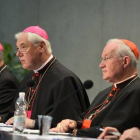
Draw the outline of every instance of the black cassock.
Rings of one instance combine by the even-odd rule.
[[[32,112],[31,115],[31,119],[36,119],[37,121],[37,115],[49,115],[53,117],[52,123],[52,127],[55,127],[61,120],[66,119],[72,119],[76,120],[79,114],[85,111],[86,111],[90,104],[89,105],[89,100],[86,92],[81,82],[77,76],[58,61],[53,58],[43,69],[39,71],[39,75],[35,76],[34,72],[32,71],[25,77],[20,87],[22,87],[26,85],[28,80],[33,79],[35,79],[36,83],[34,87],[30,90],[30,88],[26,88],[22,90],[22,91],[26,93],[26,99],[28,103],[30,103],[29,109],[30,108]],[[14,109],[15,100],[12,106],[10,110],[12,112]],[[41,80],[40,84],[38,84],[39,82],[37,81]],[[16,100],[18,96],[17,92],[17,97],[14,99]],[[37,128],[37,124],[36,122],[36,126]]]
[[[133,78],[128,80],[122,83],[117,85],[118,89],[118,90],[115,97],[106,108],[105,108],[91,121],[91,124],[89,128],[81,129],[81,125],[83,124],[83,120],[86,119],[100,107],[110,93],[113,87],[113,86],[110,87],[102,91],[96,96],[88,110],[84,113],[79,116],[78,128],[77,135],[80,136],[84,136],[91,137],[95,138],[98,137],[101,132],[96,128],[101,127],[105,127],[109,126],[117,128],[121,133],[125,130],[133,127],[137,127],[140,128],[140,81],[139,77],[135,77]],[[92,110],[91,112],[89,111]]]
[[[17,80],[13,74],[9,69],[10,68],[5,67],[5,65],[3,65],[0,69],[1,70],[2,70],[0,74],[0,115],[2,118],[1,122],[5,122],[6,121],[6,117],[9,111],[9,109],[14,98],[16,94],[15,93],[13,94],[14,91],[18,88],[19,84]]]

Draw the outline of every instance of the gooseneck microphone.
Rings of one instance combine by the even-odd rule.
[[[83,85],[85,86],[83,87],[82,87],[76,90],[68,95],[64,97],[60,100],[53,104],[48,107],[46,112],[49,112],[50,111],[56,106],[62,102],[70,98],[71,96],[85,88],[85,89],[89,89],[92,88],[93,84],[94,83],[90,80],[86,80],[88,81],[85,81]],[[42,114],[42,117],[40,121],[39,134],[40,135],[42,135],[43,121],[44,114]]]
[[[31,79],[30,79],[25,86],[14,91],[12,94],[14,94],[19,91],[27,87],[33,87],[35,85],[35,81]]]
[[[27,87],[33,87],[35,85],[35,81],[31,79],[32,80],[29,80],[25,86],[21,88],[14,91],[13,94],[16,93],[16,92],[21,90]]]
[[[33,87],[35,85],[35,81],[31,79],[31,80],[28,81],[26,85],[22,88],[19,90],[21,90],[26,87]]]
[[[12,95],[18,92],[27,87],[31,87],[35,85],[35,81],[31,79],[32,80],[29,80],[25,86],[16,90],[12,92],[7,96],[1,100],[0,101],[0,102],[4,102],[4,101],[9,99],[9,97],[14,96]]]
[[[94,83],[90,80],[88,80],[83,83],[85,84],[83,84],[85,89],[89,89],[93,87]]]

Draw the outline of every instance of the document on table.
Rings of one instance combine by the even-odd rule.
[[[9,132],[13,132],[13,125],[7,125],[3,123],[0,123],[0,130]],[[39,134],[39,130],[29,129],[24,129],[24,133],[27,134]],[[71,136],[71,134],[69,133],[59,133],[53,132],[49,132],[49,135],[58,135]]]
[[[13,125],[7,125],[3,123],[0,123],[0,127],[13,127]]]
[[[44,140],[45,138],[52,139],[57,139],[61,138],[59,139],[64,140],[62,139],[67,140],[65,139],[69,140],[67,139],[74,140],[96,140],[98,139],[88,138],[84,138],[78,137],[80,138],[76,137],[70,137],[71,135],[71,133],[63,133],[49,132],[49,135],[47,136],[40,136],[39,134],[39,130],[28,129],[24,129],[24,134],[16,134],[12,133],[12,135],[19,135],[24,136],[31,140],[42,140],[40,139]],[[7,125],[3,123],[0,123],[0,130],[9,132],[13,132],[13,125]],[[31,134],[33,135],[28,135]]]
[[[28,129],[24,129],[24,133],[29,134],[39,134],[39,130]],[[49,132],[49,135],[58,135],[71,136],[73,134],[69,133],[61,133],[53,132]]]
[[[70,133],[61,133],[53,132],[49,132],[49,135],[63,135],[68,136],[72,136],[72,134]]]
[[[3,123],[0,123],[0,130],[9,132],[13,132],[13,125],[7,125]]]

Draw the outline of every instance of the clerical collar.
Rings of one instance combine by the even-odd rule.
[[[49,62],[53,57],[53,55],[51,55],[43,65],[39,68],[36,70],[32,70],[35,72],[33,73],[38,73],[39,69],[40,70],[49,63]]]
[[[0,73],[2,73],[2,72],[6,67],[6,65],[2,65],[0,68]]]
[[[121,81],[113,84],[115,87],[116,88],[120,85],[132,79],[138,75],[133,75],[129,77],[124,80]]]

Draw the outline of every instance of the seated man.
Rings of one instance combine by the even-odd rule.
[[[2,46],[0,42],[0,122],[5,122],[9,111],[9,107],[10,107],[13,100],[15,96],[16,95],[12,93],[18,88],[19,84],[16,78],[6,65],[4,63],[4,51]]]
[[[104,133],[103,131],[100,136],[99,135],[98,139],[106,139],[113,140],[111,139],[115,140],[119,140],[117,139],[122,140],[140,140],[140,130],[138,128],[134,127],[130,129],[125,130],[121,136],[119,137],[118,137],[114,135],[109,135],[109,132],[115,132],[119,133],[119,131],[115,128],[111,127],[107,127],[104,129]]]
[[[58,124],[56,128],[51,129],[51,131],[60,132],[65,132],[72,129],[75,136],[98,137],[101,132],[98,129],[98,127],[102,127],[111,126],[115,127],[121,132],[127,129],[135,126],[140,128],[140,105],[139,107],[140,99],[140,79],[137,73],[137,62],[139,58],[139,51],[136,45],[130,41],[123,39],[110,39],[102,52],[102,60],[99,66],[102,70],[103,75],[103,79],[109,82],[113,83],[113,85],[102,91],[96,96],[88,110],[80,115],[77,121],[67,119],[62,121]]]
[[[49,115],[53,117],[52,123],[52,127],[56,126],[58,122],[64,119],[68,118],[73,119],[77,119],[78,114],[85,111],[89,106],[89,100],[86,92],[79,78],[72,72],[64,66],[52,55],[52,51],[48,36],[44,30],[38,26],[33,26],[26,28],[23,32],[16,34],[17,44],[17,52],[16,54],[19,58],[21,62],[24,69],[30,70],[29,74],[24,78],[21,84],[23,88],[30,79],[34,79],[36,84],[32,87],[28,88],[28,86],[21,91],[26,93],[27,107],[27,115],[28,119],[26,119],[26,128],[36,128],[38,124],[37,121],[37,115]],[[15,101],[19,95],[18,96],[18,92],[17,95],[10,110],[12,112],[14,111]],[[7,125],[13,123],[13,117],[6,122]],[[63,101],[64,97],[69,97]]]

